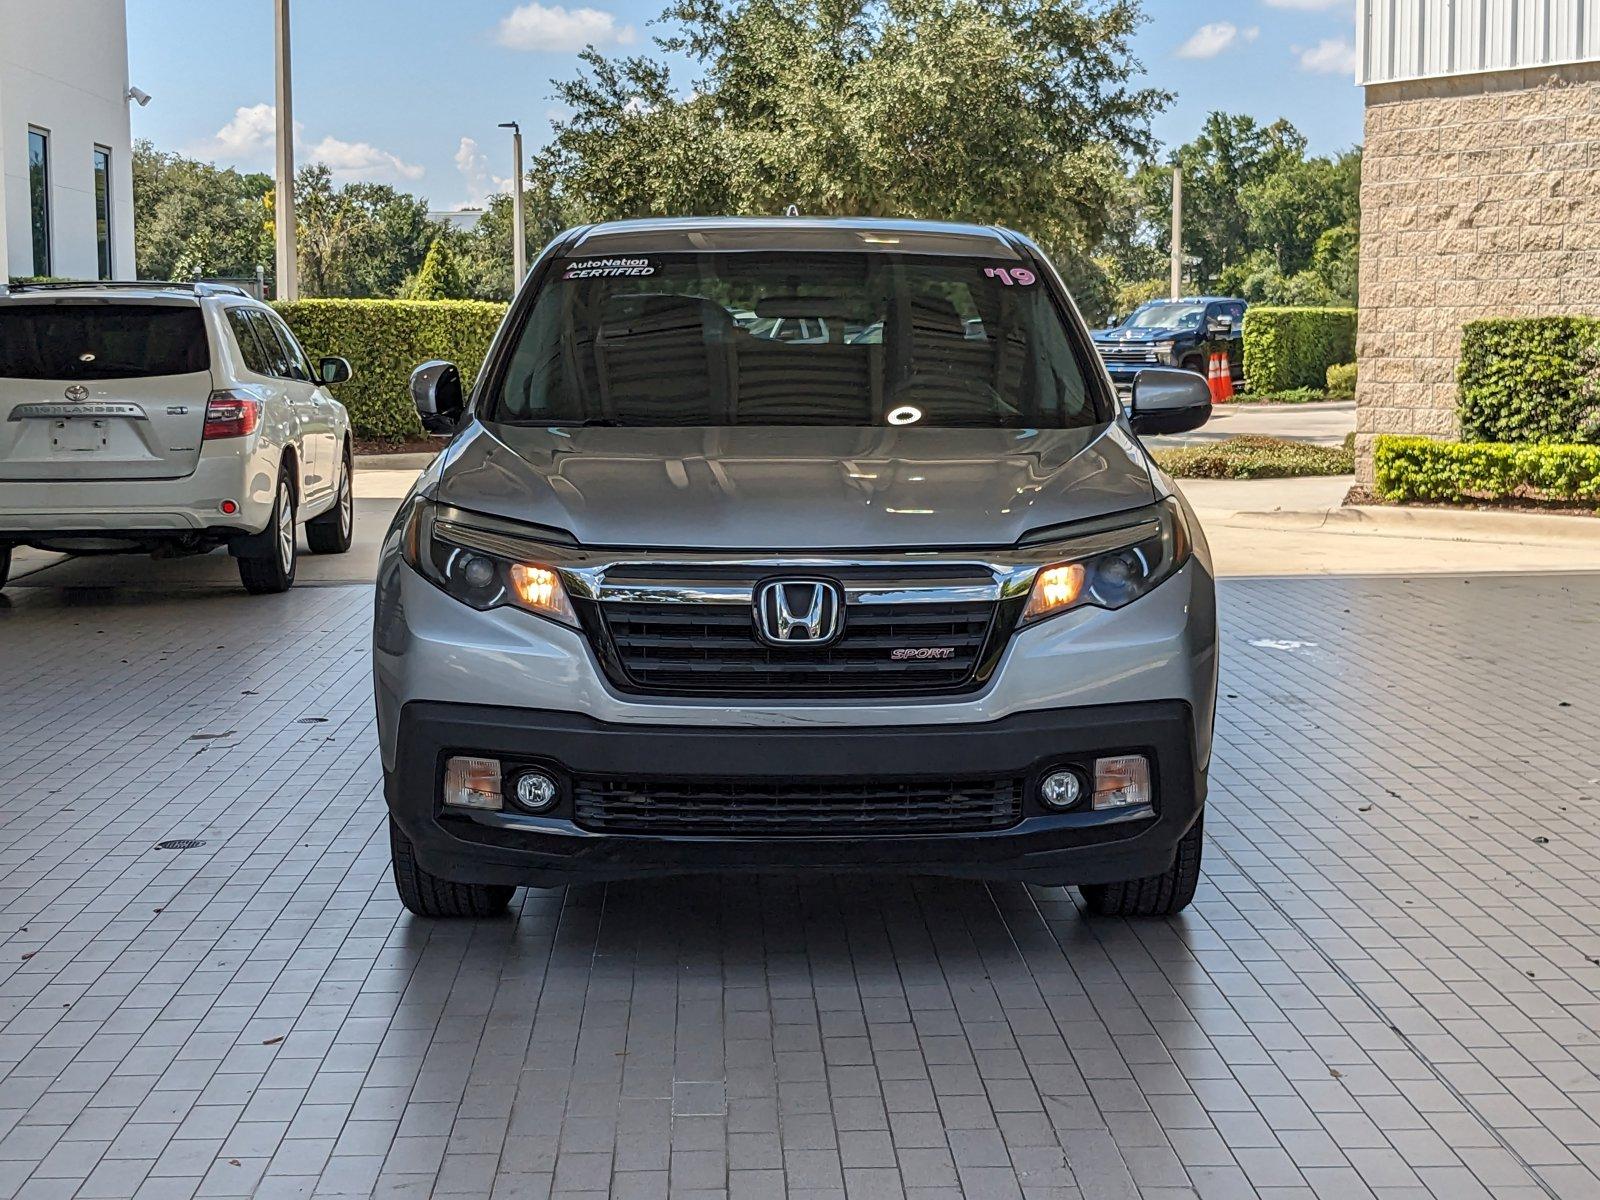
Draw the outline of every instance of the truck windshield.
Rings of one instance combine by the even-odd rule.
[[[1128,319],[1124,327],[1147,329],[1193,329],[1199,327],[1205,308],[1198,305],[1162,304],[1137,309]]]
[[[1108,421],[1044,281],[1015,261],[988,265],[983,259],[846,252],[812,253],[729,252],[572,259],[556,263],[515,343],[502,383],[485,409],[489,420],[546,425],[691,426],[778,425],[786,426],[1079,427]]]

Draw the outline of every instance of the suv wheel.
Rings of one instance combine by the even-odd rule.
[[[1199,879],[1203,844],[1203,814],[1179,843],[1173,867],[1163,874],[1110,884],[1080,886],[1090,912],[1100,916],[1125,916],[1158,917],[1174,915],[1190,905]]]
[[[344,452],[337,499],[334,506],[324,513],[306,523],[307,542],[311,552],[319,554],[342,554],[350,549],[353,539],[353,525],[354,521],[351,456],[347,446]]]
[[[12,560],[13,551],[11,546],[0,546],[0,587],[4,586],[8,578]]]
[[[280,468],[275,502],[266,530],[251,540],[249,551],[238,556],[238,565],[243,586],[252,594],[272,594],[286,592],[294,583],[298,556],[295,519],[296,509],[294,490],[287,469]]]
[[[415,862],[413,845],[391,818],[389,823],[393,871],[397,891],[404,906],[415,915],[434,918],[475,917],[498,916],[506,911],[515,890],[512,886],[467,884],[442,879],[426,871]]]

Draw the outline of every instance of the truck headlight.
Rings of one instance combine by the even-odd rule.
[[[1192,541],[1182,509],[1175,498],[1169,497],[1152,508],[1159,529],[1135,542],[1076,560],[1064,561],[1043,567],[1037,572],[1021,621],[1024,625],[1084,606],[1118,609],[1148,593],[1182,567],[1192,554]]]
[[[439,527],[432,503],[417,501],[409,518],[402,538],[402,554],[408,564],[454,599],[481,611],[509,605],[575,627],[579,624],[558,570],[552,566],[496,552],[477,542],[468,532]]]
[[[1173,359],[1176,347],[1175,340],[1153,342],[1151,347],[1159,360],[1169,362]]]

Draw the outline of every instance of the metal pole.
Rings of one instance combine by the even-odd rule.
[[[276,300],[294,301],[300,298],[297,255],[297,234],[294,198],[294,166],[291,51],[289,0],[276,0],[275,42],[276,46],[276,188],[275,192]]]
[[[523,147],[519,122],[501,123],[501,127],[513,130],[513,154],[514,160],[513,193],[514,225],[513,233],[514,291],[521,285],[526,273],[526,225],[523,170]]]
[[[1170,284],[1171,300],[1177,300],[1182,296],[1183,287],[1182,173],[1180,168],[1174,168],[1173,175],[1172,223]]]

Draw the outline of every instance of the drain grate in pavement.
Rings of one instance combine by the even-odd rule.
[[[158,843],[155,848],[159,850],[179,851],[201,847],[206,844],[204,840],[196,839],[173,839]]]

